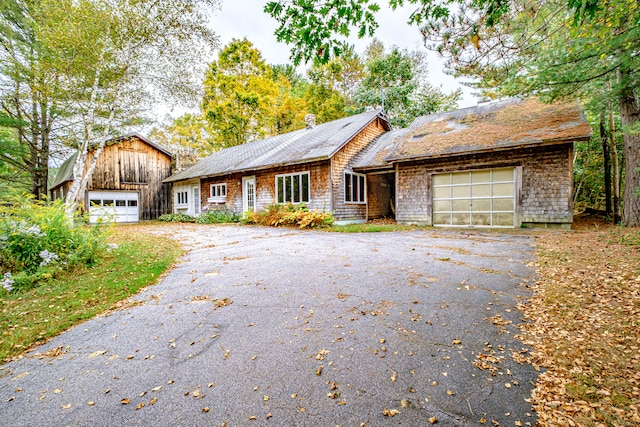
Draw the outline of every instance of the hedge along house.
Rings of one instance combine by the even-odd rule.
[[[171,202],[171,186],[161,182],[171,174],[172,155],[167,150],[138,134],[131,134],[106,141],[107,142],[79,202],[88,213],[90,222],[101,220],[120,222],[135,222],[153,219],[170,210]],[[73,168],[76,158],[77,152],[62,164],[49,190],[51,200],[65,197],[73,180]],[[93,151],[89,151],[84,168],[88,168],[93,158]]]
[[[517,227],[522,226],[569,227],[572,222],[573,142],[589,140],[592,131],[576,102],[547,105],[533,99],[522,100],[511,99],[459,110],[417,117],[408,129],[387,133],[377,140],[364,152],[353,166],[354,171],[365,173],[371,178],[375,174],[395,178],[395,200],[396,219],[399,223],[453,227]],[[384,199],[388,196],[383,191],[377,198]],[[369,185],[371,192],[381,187]],[[369,195],[370,201],[377,196]]]
[[[380,111],[369,111],[364,113],[317,125],[313,117],[308,117],[307,128],[229,148],[214,153],[197,164],[168,178],[165,182],[173,184],[174,213],[197,215],[204,211],[224,208],[239,212],[258,211],[273,203],[303,203],[310,209],[332,211],[337,222],[363,222],[367,219],[366,175],[354,172],[350,167],[352,160],[378,136],[390,130],[389,124]]]

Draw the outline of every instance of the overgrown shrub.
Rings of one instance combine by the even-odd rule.
[[[196,218],[193,217],[185,214],[162,214],[158,219],[159,221],[170,222],[192,223],[196,222]]]
[[[284,205],[276,204],[269,205],[263,210],[259,212],[250,212],[245,214],[244,223],[265,225],[266,226],[297,226],[300,228],[317,228],[329,226],[333,225],[333,216],[330,212],[315,210],[310,212],[307,207],[303,205],[294,205],[289,203]]]
[[[102,226],[96,225],[91,227],[80,225],[81,221],[74,223],[67,218],[63,202],[57,201],[52,203],[34,200],[32,196],[22,195],[10,197],[0,209],[0,283],[5,290],[10,291],[14,288],[24,288],[36,286],[42,281],[50,279],[60,272],[81,265],[90,266],[97,263],[108,247],[104,240]]]
[[[226,209],[219,209],[211,210],[206,212],[197,217],[195,222],[201,224],[211,224],[232,223],[236,223],[240,222],[241,217],[234,211],[224,208]]]

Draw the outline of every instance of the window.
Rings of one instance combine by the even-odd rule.
[[[211,202],[222,202],[222,203],[226,201],[226,183],[222,183],[218,184],[210,184],[210,195],[208,201]]]
[[[345,203],[366,203],[366,175],[345,172]]]
[[[177,204],[180,205],[188,204],[188,191],[180,191],[182,192],[177,192]]]
[[[309,184],[310,178],[309,172],[297,173],[280,175],[276,175],[276,202],[280,204],[287,203],[308,203],[310,200],[310,188]]]

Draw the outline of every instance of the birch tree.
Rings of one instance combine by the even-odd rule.
[[[12,66],[3,69],[5,88],[2,92],[3,106],[15,100],[12,112],[28,125],[23,127],[48,131],[48,144],[54,136],[56,141],[78,149],[71,189],[66,197],[69,216],[73,212],[106,142],[137,120],[159,100],[169,104],[197,101],[201,78],[217,40],[212,30],[207,27],[207,16],[218,4],[218,0],[40,0],[0,0],[12,6],[11,13],[2,13],[13,24],[8,28],[2,25],[6,56],[12,60]],[[43,75],[39,88],[42,93],[36,100],[23,100],[13,94],[33,93],[34,75]],[[28,101],[35,105],[42,104],[46,100],[46,108],[36,116],[26,114]],[[92,163],[85,168],[86,158],[92,152]],[[43,147],[42,154],[48,158],[49,148]],[[25,79],[30,86],[23,90]]]

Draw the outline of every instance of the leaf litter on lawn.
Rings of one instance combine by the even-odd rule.
[[[534,297],[521,307],[529,323],[522,325],[521,339],[533,349],[527,360],[535,366],[543,368],[532,394],[532,403],[537,413],[539,425],[548,426],[640,426],[640,229],[622,229],[610,226],[570,232],[539,233],[537,239],[538,279],[534,285]]]

